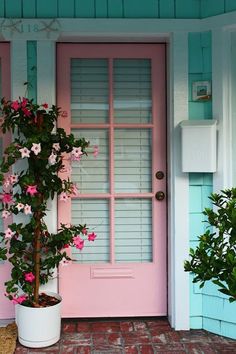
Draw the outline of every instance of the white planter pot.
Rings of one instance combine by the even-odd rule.
[[[51,295],[55,297],[60,300],[60,303],[56,304],[56,305],[43,308],[33,308],[20,305],[16,305],[16,323],[18,327],[18,339],[21,344],[27,347],[34,348],[46,347],[54,344],[60,339],[61,323],[61,299],[60,295],[50,292],[46,292],[47,295]]]

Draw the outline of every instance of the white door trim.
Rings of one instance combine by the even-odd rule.
[[[229,13],[201,20],[168,20],[158,19],[154,20],[130,19],[58,19],[55,24],[56,30],[51,32],[46,31],[45,23],[50,23],[52,19],[22,19],[21,24],[26,29],[21,32],[13,31],[9,26],[2,30],[2,38],[12,41],[12,97],[22,95],[22,84],[25,80],[26,66],[25,40],[31,40],[89,42],[168,42],[169,61],[168,80],[169,87],[168,114],[169,180],[169,194],[168,198],[169,210],[169,315],[172,326],[177,329],[189,329],[189,288],[188,273],[183,272],[183,261],[187,256],[189,244],[189,232],[188,228],[189,214],[188,175],[182,173],[180,169],[180,132],[178,126],[180,121],[188,118],[188,32],[213,30],[213,84],[214,88],[213,117],[219,120],[219,151],[218,164],[219,168],[214,179],[214,190],[217,188],[221,189],[230,184],[232,180],[232,144],[227,144],[232,138],[231,132],[232,120],[231,108],[232,103],[228,101],[226,93],[221,97],[226,87],[230,95],[231,84],[230,79],[230,66],[223,58],[223,53],[227,52],[232,59],[229,43],[229,32],[235,30],[236,18],[236,12]],[[51,80],[50,87],[51,93],[55,98],[55,81]],[[55,65],[55,49],[52,44],[50,51]],[[41,30],[34,32],[35,26]],[[7,21],[14,22],[14,18]]]

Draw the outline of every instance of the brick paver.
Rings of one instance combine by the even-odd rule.
[[[114,320],[90,320],[62,319],[62,333],[60,341],[56,344],[50,347],[42,349],[28,349],[22,346],[18,342],[15,353],[18,354],[65,354],[69,353],[76,354],[156,354],[160,353],[165,354],[222,354],[226,353],[231,354],[236,354],[236,341],[225,337],[218,336],[203,330],[175,331],[171,328],[166,318],[159,318],[155,319],[136,319]]]

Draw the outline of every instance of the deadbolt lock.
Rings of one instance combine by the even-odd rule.
[[[157,171],[156,173],[156,177],[159,181],[160,180],[164,178],[164,172],[162,171]]]

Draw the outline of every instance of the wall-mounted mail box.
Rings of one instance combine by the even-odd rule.
[[[217,120],[208,120],[185,120],[180,123],[181,128],[182,144],[182,172],[216,172],[217,138]]]

